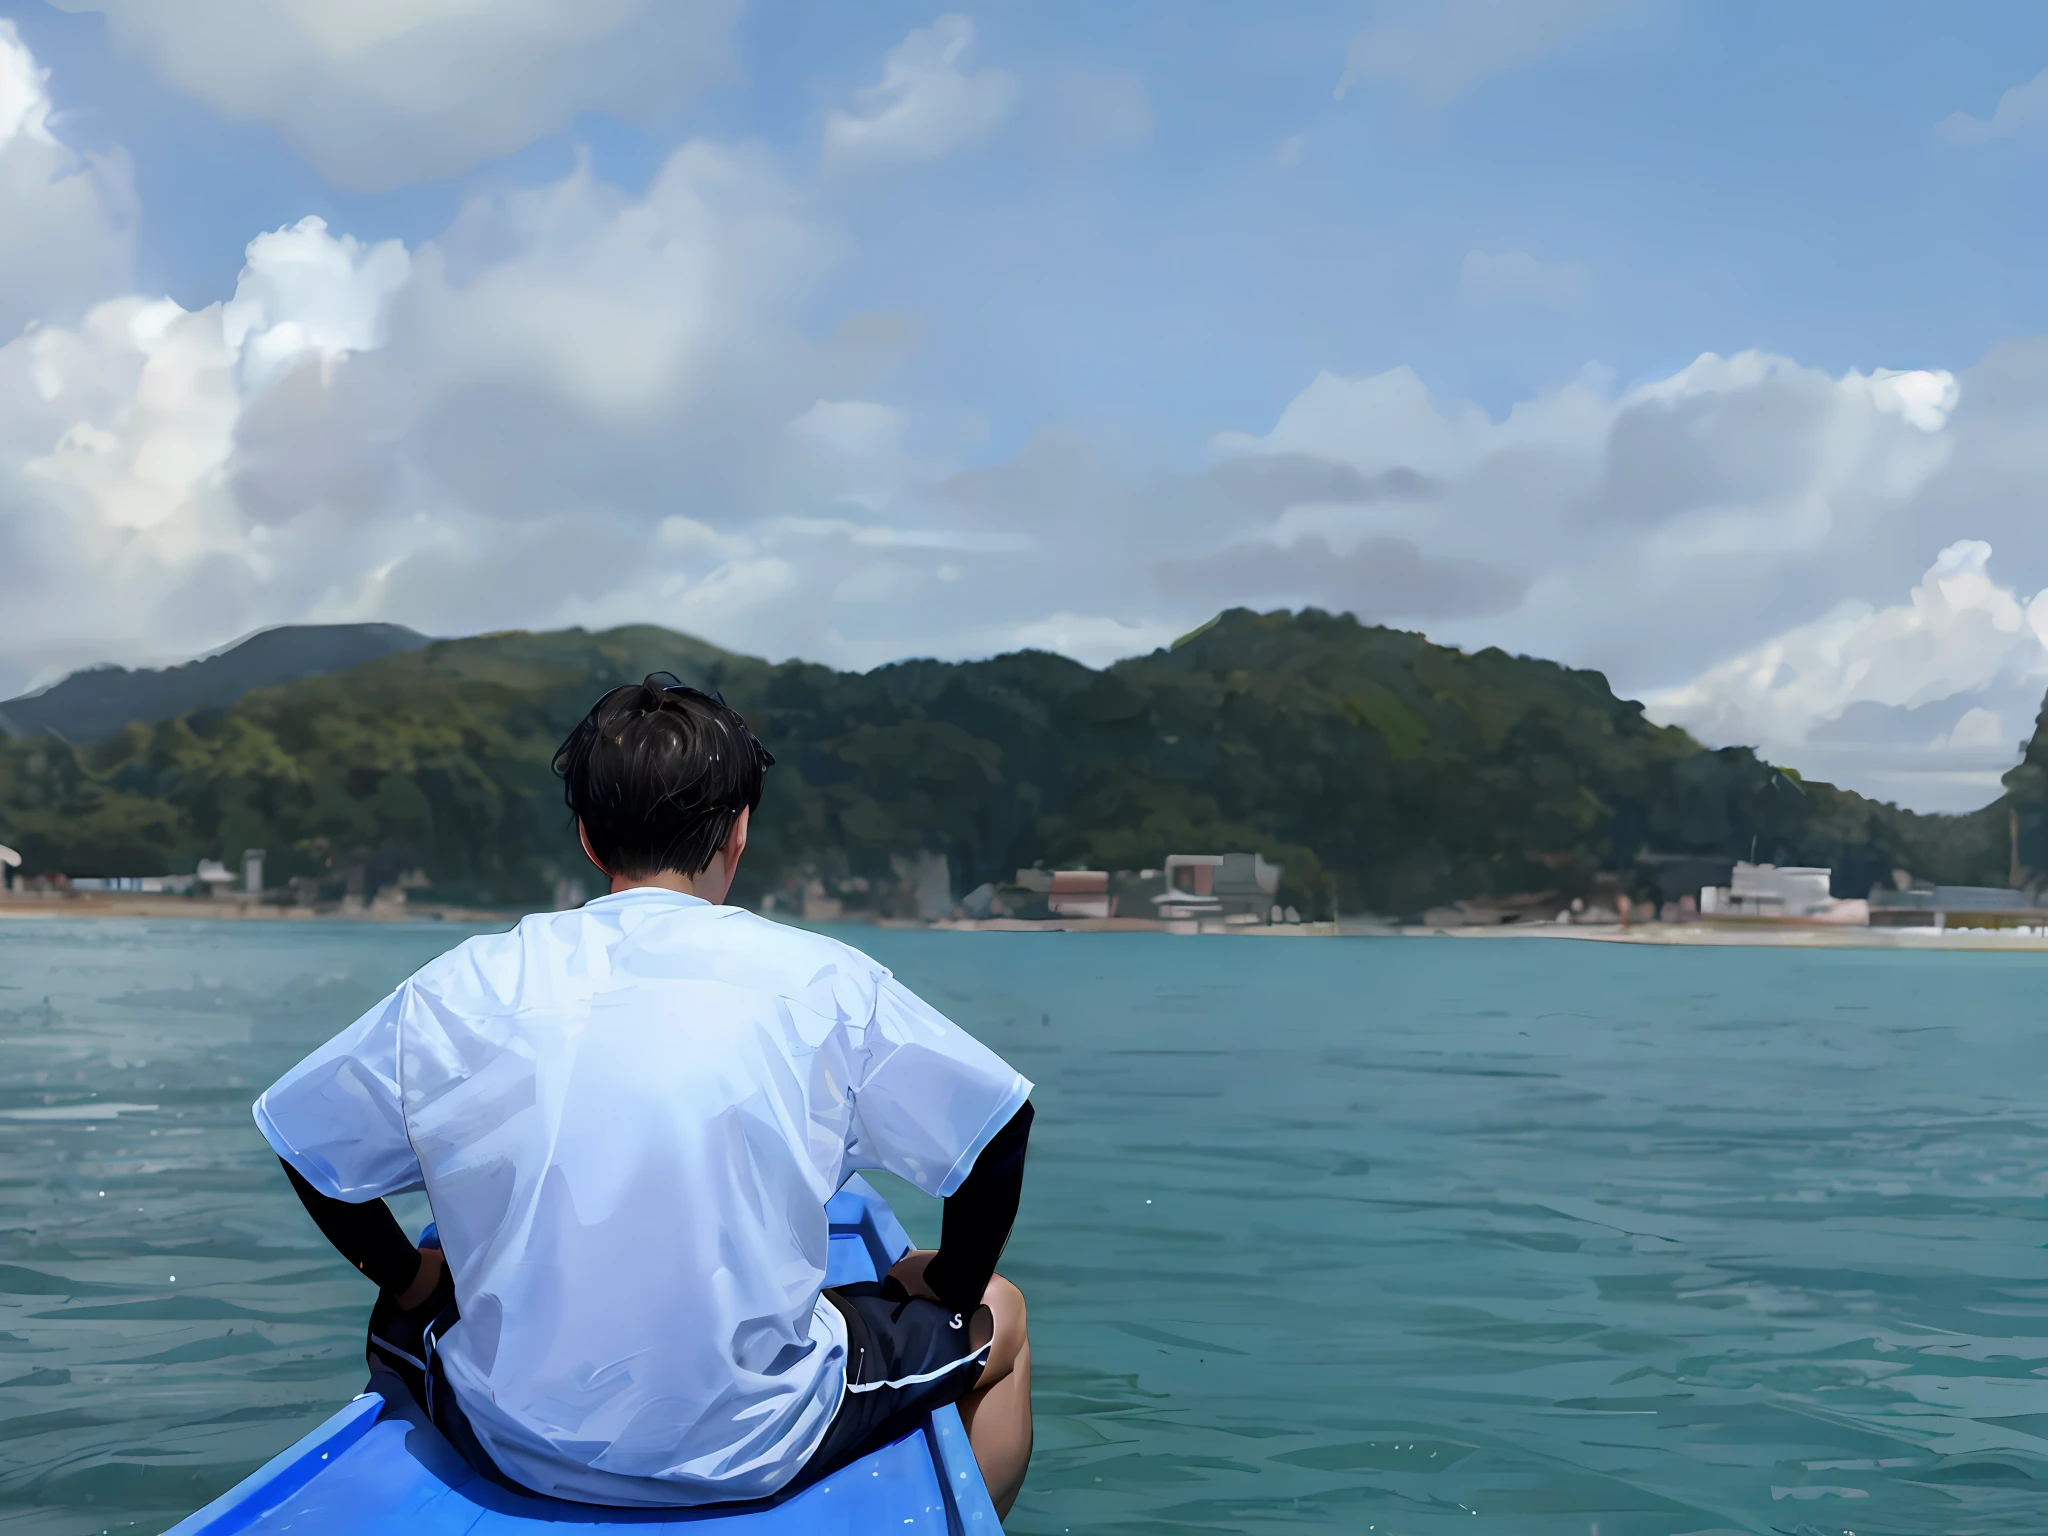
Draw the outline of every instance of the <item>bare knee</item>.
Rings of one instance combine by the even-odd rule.
[[[1026,1307],[1025,1297],[1020,1288],[1001,1274],[995,1274],[991,1279],[983,1294],[983,1301],[1001,1317],[1007,1315],[1014,1317],[1016,1326],[1020,1328],[1024,1326]]]
[[[1016,1285],[1000,1274],[991,1279],[983,1295],[983,1303],[992,1313],[993,1329],[989,1358],[981,1379],[981,1387],[992,1385],[1008,1376],[1014,1368],[1019,1357],[1028,1351],[1027,1310],[1024,1295]]]

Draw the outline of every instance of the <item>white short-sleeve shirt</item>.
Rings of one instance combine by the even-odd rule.
[[[682,1505],[765,1497],[793,1477],[819,1442],[844,1390],[845,1325],[821,1292],[829,1246],[825,1203],[853,1171],[884,1168],[936,1197],[951,1194],[1032,1085],[862,953],[830,939],[674,892],[641,887],[468,941],[430,964],[272,1086],[255,1104],[255,1120],[273,1149],[326,1195],[353,1202],[425,1188],[440,1231],[462,1317],[444,1342],[446,1373],[484,1446],[507,1474],[536,1491],[592,1503]]]

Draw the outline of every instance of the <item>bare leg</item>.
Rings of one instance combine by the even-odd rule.
[[[958,1407],[981,1471],[999,1516],[1007,1516],[1022,1487],[1032,1451],[1031,1362],[1024,1296],[1014,1284],[999,1275],[992,1279],[982,1299],[994,1315],[995,1326],[989,1361],[974,1390]]]
[[[988,1361],[973,1392],[959,1402],[959,1410],[984,1481],[999,1516],[1006,1517],[1022,1488],[1033,1444],[1030,1386],[1031,1364],[1025,1299],[1018,1287],[998,1274],[984,1291],[983,1302],[992,1315],[994,1325]],[[914,1250],[890,1271],[914,1294],[924,1294],[922,1273],[934,1250]]]

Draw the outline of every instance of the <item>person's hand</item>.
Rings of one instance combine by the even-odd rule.
[[[937,1296],[925,1281],[925,1269],[936,1254],[936,1250],[912,1249],[889,1270],[888,1278],[896,1281],[912,1297],[938,1301]]]
[[[395,1299],[396,1306],[403,1311],[410,1311],[423,1305],[432,1295],[445,1270],[445,1257],[440,1247],[420,1248],[420,1267],[411,1285]]]

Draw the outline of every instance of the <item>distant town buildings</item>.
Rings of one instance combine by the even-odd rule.
[[[196,875],[146,877],[75,877],[68,883],[73,891],[84,893],[169,894],[179,895],[190,894],[198,883]]]
[[[1968,886],[1908,885],[1903,889],[1873,891],[1869,900],[1871,926],[1929,928],[1981,928],[2048,927],[2048,898],[2041,893],[2020,889]]]
[[[29,874],[22,866],[21,856],[14,850],[0,846],[0,890],[38,899],[60,898],[71,895],[92,896],[121,895],[225,898],[245,902],[262,898],[263,851],[251,850],[240,875],[231,872],[220,859],[201,858],[192,873],[147,875],[70,875],[49,870]]]
[[[1009,882],[983,884],[966,893],[954,908],[954,916],[971,921],[1110,922],[1139,925],[1212,923],[1236,925],[1299,924],[1303,915],[1276,901],[1283,869],[1256,853],[1176,854],[1167,857],[1162,868],[1113,871],[1103,870],[1020,868]]]
[[[69,878],[63,883],[73,892],[93,894],[217,895],[229,890],[237,883],[235,876],[218,860],[201,859],[193,873],[155,876],[82,876]],[[245,857],[243,885],[250,894],[261,894],[263,852],[252,849],[253,861]],[[252,868],[256,885],[248,883]]]
[[[1874,888],[1866,898],[1836,899],[1831,894],[1831,869],[1736,862],[1726,885],[1708,885],[1700,889],[1699,915],[1710,918],[1758,918],[1899,928],[2048,928],[2048,896],[2034,891],[1996,887],[1915,884],[1904,870],[1895,872],[1896,889]]]

